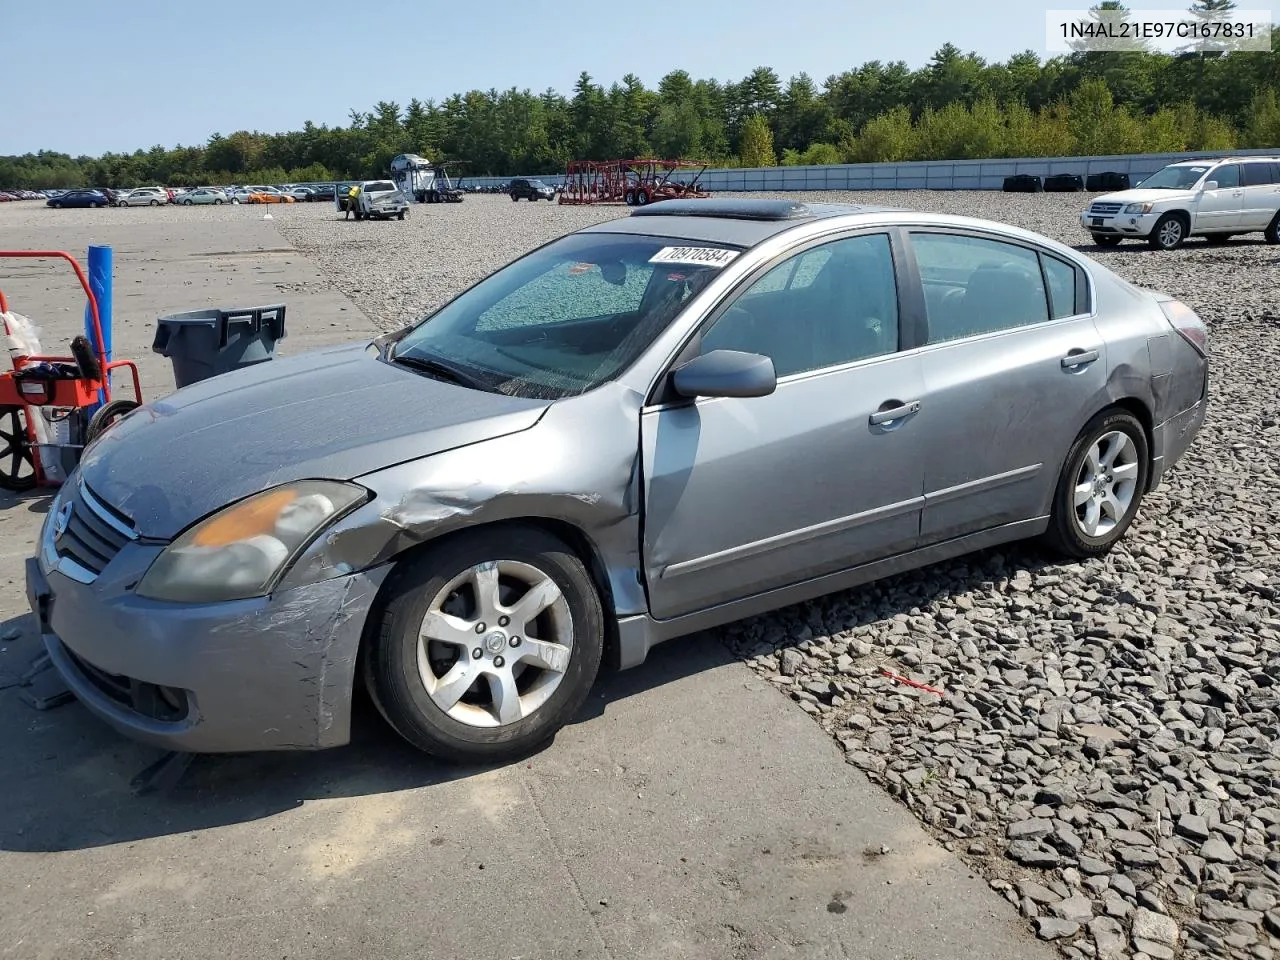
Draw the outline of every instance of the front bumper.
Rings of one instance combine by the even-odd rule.
[[[1159,213],[1139,214],[1119,214],[1097,216],[1087,211],[1081,215],[1081,226],[1091,234],[1145,237],[1152,232],[1159,217]]]
[[[379,587],[391,565],[301,587],[267,598],[204,605],[151,602],[119,588],[120,578],[105,576],[90,584],[78,583],[30,558],[27,562],[27,595],[52,663],[75,696],[92,712],[127,737],[168,750],[206,753],[328,748],[349,741],[351,696],[359,641]],[[127,547],[108,568],[131,565]]]

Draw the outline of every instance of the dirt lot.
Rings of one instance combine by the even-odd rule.
[[[73,705],[44,715],[0,692],[0,717],[14,733],[0,749],[0,769],[15,786],[0,820],[0,866],[18,895],[0,915],[0,956],[227,955],[351,956],[373,943],[384,955],[563,956],[1036,956],[1031,930],[1072,956],[1228,955],[1266,960],[1280,945],[1280,676],[1277,335],[1280,252],[1256,236],[1159,254],[1137,245],[1089,253],[1130,279],[1184,297],[1210,324],[1214,366],[1210,413],[1197,445],[1147,504],[1127,539],[1104,561],[1062,566],[1026,547],[990,552],[738,624],[696,643],[660,650],[648,667],[606,682],[597,707],[528,768],[459,775],[417,760],[366,717],[357,746],[325,756],[207,760],[172,797],[134,799],[127,782],[153,755],[115,739]],[[155,316],[209,304],[288,303],[291,351],[397,327],[533,245],[623,209],[569,208],[473,196],[460,206],[417,207],[404,223],[341,223],[330,206],[51,211],[25,203],[0,207],[0,247],[68,247],[106,241],[116,249],[117,355],[142,358],[149,397],[172,387],[164,361],[148,353]],[[966,213],[1015,223],[1078,245],[1081,196],[917,193],[817,197]],[[0,680],[19,674],[35,650],[21,592],[21,559],[30,554],[44,499],[0,500],[0,638]],[[79,329],[73,287],[44,267],[0,268],[0,287],[57,342]],[[886,665],[945,689],[947,697],[907,695],[880,674]],[[425,930],[402,924],[412,906],[431,912]]]

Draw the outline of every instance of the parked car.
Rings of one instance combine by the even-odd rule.
[[[256,192],[264,191],[271,188],[260,185],[250,185],[230,188],[230,195],[232,203],[247,203],[250,195]]]
[[[331,184],[315,186],[312,190],[312,201],[335,200],[335,186]]]
[[[148,187],[146,188],[139,188],[117,197],[117,205],[122,207],[133,206],[160,206],[168,203],[168,197],[162,188]]]
[[[210,378],[127,414],[93,442],[50,506],[26,588],[53,665],[86,708],[134,738],[178,752],[324,748],[348,742],[353,688],[363,683],[390,724],[415,746],[450,759],[494,762],[542,745],[579,710],[603,661],[630,668],[662,641],[981,548],[1039,535],[1068,558],[1098,557],[1124,536],[1144,497],[1185,453],[1204,420],[1208,375],[1206,328],[1187,305],[1137,288],[1076,250],[1026,230],[965,217],[783,200],[671,200],[560,238],[503,267],[411,327],[375,340],[307,352]]]
[[[367,219],[385,220],[393,218],[404,220],[409,208],[408,200],[393,181],[389,180],[362,181],[354,214],[356,220]],[[335,202],[335,206],[341,211],[345,211],[349,202],[345,191]]]
[[[68,191],[48,200],[45,205],[56,208],[92,207],[106,207],[113,202],[112,197],[105,191],[98,189],[82,189]]]
[[[524,198],[534,202],[540,199],[553,200],[555,196],[555,191],[540,180],[534,180],[519,178],[512,181],[509,188],[509,195],[514,202]]]
[[[1104,195],[1094,200],[1081,215],[1081,225],[1100,246],[1115,246],[1125,238],[1144,239],[1155,249],[1170,250],[1178,248],[1190,236],[1203,236],[1211,242],[1224,242],[1234,235],[1262,231],[1268,243],[1280,243],[1280,157],[1227,157],[1218,159],[1182,161],[1167,166],[1130,189]]]
[[[228,200],[220,190],[209,188],[198,188],[186,192],[179,197],[177,202],[182,205],[203,205],[207,204],[220,205]]]
[[[281,192],[285,193],[290,196],[296,201],[301,202],[307,202],[313,200],[313,192],[311,188],[299,186],[285,188],[281,188]]]
[[[279,204],[296,202],[293,196],[281,192],[273,187],[263,187],[249,192],[246,200],[242,201],[252,204]]]

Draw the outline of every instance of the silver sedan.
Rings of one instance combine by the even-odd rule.
[[[1136,288],[1073,249],[1021,229],[976,220],[879,208],[722,199],[662,202],[553,241],[498,271],[415,325],[379,340],[279,359],[197,383],[130,413],[91,444],[50,510],[27,584],[52,661],[84,705],[129,736],[182,752],[322,748],[347,743],[354,686],[364,684],[390,724],[417,747],[449,759],[499,761],[540,746],[577,713],[602,666],[635,667],[657,642],[993,545],[1039,536],[1069,558],[1097,557],[1122,538],[1144,499],[1191,444],[1204,419],[1208,372],[1206,328],[1181,301]]]

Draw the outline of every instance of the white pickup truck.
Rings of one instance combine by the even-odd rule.
[[[1280,157],[1229,157],[1172,163],[1130,189],[1097,197],[1081,215],[1081,224],[1100,246],[1114,246],[1125,238],[1144,239],[1155,249],[1170,250],[1179,247],[1188,236],[1203,236],[1211,242],[1222,242],[1234,235],[1262,231],[1270,244],[1280,243]]]
[[[353,213],[356,219],[404,219],[409,209],[408,201],[392,180],[372,180],[359,183],[360,190]],[[345,211],[348,198],[347,189],[338,189],[335,198],[335,206],[340,211]]]

